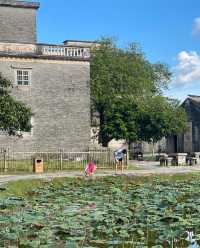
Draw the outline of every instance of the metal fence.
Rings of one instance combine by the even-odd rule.
[[[44,168],[45,172],[46,171],[73,170],[84,169],[86,165],[89,161],[94,161],[96,164],[98,169],[113,169],[114,163],[113,152],[110,150],[103,150],[97,151],[97,150],[85,152],[26,152],[15,152],[1,148],[0,153],[0,172],[33,172],[33,161],[35,158],[39,159],[39,158],[43,160]]]

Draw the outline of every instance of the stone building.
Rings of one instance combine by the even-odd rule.
[[[182,106],[185,110],[187,114],[188,120],[188,126],[186,132],[183,134],[176,136],[169,137],[167,140],[167,150],[169,153],[176,152],[184,152],[188,153],[195,152],[200,152],[200,96],[190,95],[189,95],[187,99],[182,103]]]
[[[77,41],[65,41],[63,45],[45,44],[37,43],[36,20],[36,14],[40,4],[35,2],[8,0],[0,0],[0,70],[1,74],[13,82],[13,86],[12,93],[15,98],[25,103],[31,108],[33,113],[32,124],[33,127],[31,133],[23,133],[23,138],[11,137],[5,135],[1,132],[0,139],[0,147],[9,147],[16,151],[35,151],[36,149],[42,151],[57,151],[60,149],[67,151],[81,151],[88,148],[90,137],[90,89],[89,85],[90,77],[90,52],[91,42]]]

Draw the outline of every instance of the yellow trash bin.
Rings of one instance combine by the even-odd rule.
[[[43,159],[41,158],[34,158],[33,161],[33,172],[36,173],[43,173],[44,172],[44,168]]]

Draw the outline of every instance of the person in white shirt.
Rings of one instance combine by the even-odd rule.
[[[115,173],[117,173],[118,167],[118,166],[121,167],[121,173],[123,173],[124,167],[123,159],[124,159],[125,154],[127,154],[127,150],[124,148],[120,148],[114,151],[115,165]]]

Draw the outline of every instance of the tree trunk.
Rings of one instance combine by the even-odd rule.
[[[154,157],[155,153],[155,144],[153,140],[152,145],[153,145],[152,148],[152,157]]]
[[[99,143],[104,147],[108,147],[108,142],[109,144],[110,138],[105,134],[107,133],[103,132],[103,127],[105,124],[104,116],[103,114],[103,110],[101,113],[99,110],[100,120],[100,124],[99,139]]]

